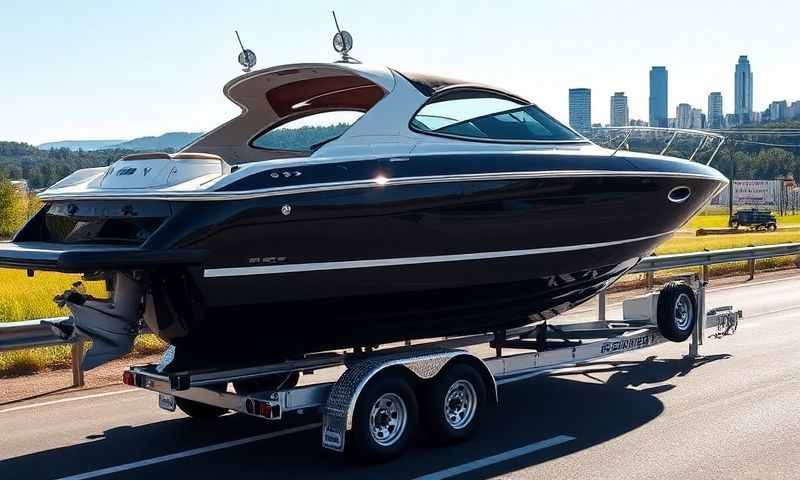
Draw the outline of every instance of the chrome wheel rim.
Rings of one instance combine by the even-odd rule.
[[[471,383],[466,380],[461,379],[453,383],[448,390],[444,400],[444,414],[448,425],[455,429],[461,429],[469,425],[473,418],[477,409],[477,395],[475,390]]]
[[[682,293],[677,298],[674,309],[674,325],[680,330],[684,331],[688,329],[691,323],[694,314],[691,300],[688,294]]]
[[[405,403],[401,397],[393,393],[385,393],[379,397],[373,405],[370,416],[370,431],[373,441],[382,446],[390,446],[397,442],[402,435],[406,427],[407,421],[407,411]]]

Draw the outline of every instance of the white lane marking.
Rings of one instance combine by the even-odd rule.
[[[758,286],[768,284],[777,283],[785,281],[799,281],[798,277],[792,277],[788,277],[776,279],[766,280],[755,282],[749,281],[751,282],[746,283],[724,286],[713,288],[707,289],[707,291],[721,291],[733,289],[743,287],[754,286]]]
[[[674,233],[670,231],[653,235],[597,243],[569,245],[558,247],[548,247],[518,250],[496,251],[461,254],[374,259],[364,260],[340,261],[279,265],[243,267],[232,267],[204,269],[204,278],[290,273],[298,272],[398,266],[448,262],[504,258],[576,251],[607,247],[642,241],[666,236]]]
[[[559,435],[548,439],[502,453],[432,473],[419,477],[415,480],[437,480],[455,477],[488,466],[499,463],[532,453],[536,451],[551,447],[572,441],[577,438],[565,435]]]
[[[189,457],[260,441],[297,433],[321,427],[321,423],[316,423],[265,434],[258,435],[199,448],[184,451],[129,463],[65,477],[61,478],[57,480],[83,480],[139,468],[151,465]]]
[[[50,401],[7,408],[0,410],[0,413],[4,413],[40,407],[69,402],[88,399],[108,396],[129,393],[146,393],[145,391],[131,388],[117,391],[94,394],[82,396],[66,398],[57,400]]]

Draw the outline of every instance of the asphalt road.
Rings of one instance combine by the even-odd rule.
[[[229,415],[208,423],[195,422],[180,414],[158,410],[154,393],[115,387],[0,407],[0,479],[77,478],[241,478],[382,478],[490,478],[661,479],[754,478],[800,478],[800,324],[800,276],[714,290],[708,296],[709,307],[734,304],[746,314],[736,336],[706,340],[701,350],[705,357],[693,360],[684,357],[689,344],[667,344],[614,357],[576,372],[563,372],[500,386],[501,407],[489,413],[473,440],[451,448],[430,448],[423,437],[401,460],[369,467],[352,465],[347,457],[322,450],[317,417],[299,417],[277,424],[239,415]],[[584,308],[572,317],[585,317],[594,313]],[[619,314],[612,305],[608,318]]]

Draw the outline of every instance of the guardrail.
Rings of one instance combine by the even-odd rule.
[[[629,273],[646,273],[651,275],[656,271],[668,269],[702,266],[700,278],[705,283],[708,279],[708,266],[713,264],[750,261],[751,279],[754,272],[754,264],[756,260],[783,256],[800,255],[800,243],[783,244],[729,249],[646,257]],[[54,334],[49,326],[40,323],[44,320],[60,320],[61,318],[0,323],[0,352],[14,350],[64,344],[69,343]],[[84,376],[81,367],[85,342],[79,341],[72,343],[72,360],[73,386],[84,386]],[[599,320],[605,320],[606,302],[606,291],[599,293]]]

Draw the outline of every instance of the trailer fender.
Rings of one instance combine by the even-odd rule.
[[[487,387],[487,398],[492,398],[496,404],[498,400],[497,386],[491,371],[481,359],[463,350],[432,349],[425,351],[404,352],[368,358],[351,365],[332,387],[328,396],[324,412],[322,435],[323,446],[336,451],[344,451],[345,434],[352,429],[355,406],[361,392],[371,379],[390,368],[400,367],[422,381],[434,378],[449,362],[462,361],[471,365],[481,374]]]

